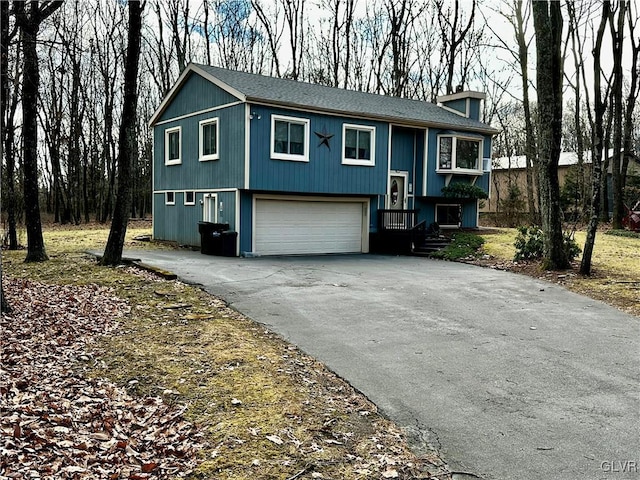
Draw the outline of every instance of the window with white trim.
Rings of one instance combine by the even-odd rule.
[[[439,226],[444,228],[449,227],[449,228],[453,227],[457,228],[461,226],[462,220],[462,205],[458,204],[438,204],[436,206],[435,219]]]
[[[375,166],[375,127],[349,124],[343,124],[342,147],[342,163],[349,165]]]
[[[165,165],[170,165],[181,164],[181,127],[176,127],[165,129]]]
[[[171,192],[167,191],[169,192],[165,192],[165,205],[175,205],[175,192]]]
[[[195,192],[193,191],[185,191],[184,194],[184,205],[186,206],[190,206],[195,205]]]
[[[478,173],[482,172],[482,149],[483,141],[479,139],[448,135],[440,135],[438,138],[438,171],[445,172]]]
[[[203,120],[199,122],[199,160],[204,161],[215,160],[219,159],[219,118],[215,118]]]
[[[309,162],[309,139],[310,121],[307,119],[277,115],[271,115],[271,159],[298,161]]]

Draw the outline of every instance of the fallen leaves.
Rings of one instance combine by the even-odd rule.
[[[122,389],[104,379],[89,379],[85,373],[101,360],[96,341],[100,336],[117,333],[121,318],[130,311],[129,306],[107,289],[95,285],[79,286],[47,285],[26,280],[7,279],[4,286],[6,296],[13,309],[12,315],[1,315],[3,359],[0,371],[0,403],[3,413],[0,423],[0,478],[29,478],[118,479],[177,478],[187,476],[197,464],[196,453],[200,448],[201,434],[183,418],[185,406],[169,406],[157,397],[133,398]]]

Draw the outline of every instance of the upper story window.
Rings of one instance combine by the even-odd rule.
[[[438,145],[438,171],[454,172],[457,171],[463,173],[477,174],[482,172],[482,140],[448,135],[440,135]]]
[[[218,130],[219,120],[217,117],[215,118],[203,120],[199,122],[199,160],[202,161],[215,160],[219,159],[219,134]]]
[[[342,163],[350,165],[375,166],[375,127],[347,124],[343,124],[343,152]]]
[[[171,191],[167,191],[166,193],[165,191],[165,204],[168,205],[175,205],[175,192]]]
[[[165,164],[168,165],[181,164],[181,127],[173,127],[165,130]]]
[[[271,159],[299,161],[309,162],[309,139],[310,121],[306,119],[276,115],[271,115]]]

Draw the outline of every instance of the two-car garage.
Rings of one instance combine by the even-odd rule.
[[[260,255],[324,254],[343,253],[359,253],[368,251],[369,215],[369,198],[295,197],[283,197],[255,195],[253,199],[253,251]]]

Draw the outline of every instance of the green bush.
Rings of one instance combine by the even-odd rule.
[[[465,258],[476,256],[477,252],[484,243],[485,241],[482,237],[468,232],[458,232],[452,235],[452,241],[448,246],[441,250],[431,254],[432,257],[450,260],[459,260]]]
[[[475,185],[468,184],[468,183],[455,182],[446,186],[441,189],[443,196],[450,198],[487,199],[489,195],[483,189]]]
[[[541,228],[533,227],[519,226],[517,228],[518,232],[514,244],[516,251],[514,258],[516,261],[521,260],[540,259],[543,254],[543,237]]]
[[[518,232],[514,244],[516,252],[513,260],[528,260],[539,259],[543,257],[544,246],[543,241],[543,231],[538,227],[531,227],[521,226],[517,228]],[[565,252],[570,262],[581,253],[581,249],[574,238],[573,233],[565,232],[563,235]]]

